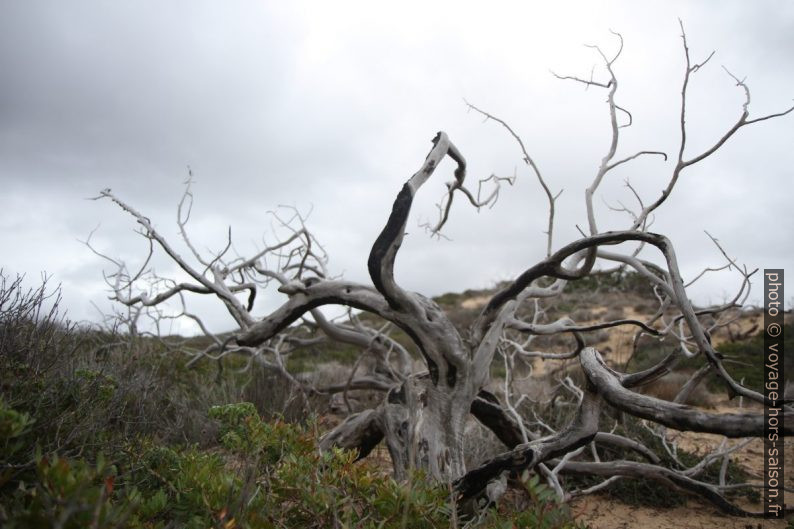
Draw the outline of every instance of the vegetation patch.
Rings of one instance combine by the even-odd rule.
[[[146,529],[185,528],[391,528],[502,527],[577,528],[567,507],[558,504],[542,485],[528,483],[525,500],[530,503],[520,511],[503,503],[477,512],[473,518],[460,515],[449,487],[414,471],[406,483],[397,483],[376,462],[355,462],[356,452],[337,449],[320,452],[316,443],[321,430],[316,418],[302,416],[303,423],[289,422],[278,411],[288,408],[291,397],[280,392],[268,372],[254,368],[242,374],[231,368],[239,359],[198,363],[190,368],[184,358],[170,354],[159,340],[82,329],[58,318],[57,306],[47,314],[41,309],[48,295],[42,290],[6,292],[0,315],[0,509],[0,526],[10,529],[47,528],[81,529],[134,528]],[[257,402],[244,401],[245,396],[258,396]]]

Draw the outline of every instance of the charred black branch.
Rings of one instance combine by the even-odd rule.
[[[499,403],[497,398],[491,393],[485,390],[481,390],[471,404],[471,413],[477,420],[493,432],[502,443],[511,449],[522,443],[523,439],[520,428],[513,417],[504,410]]]
[[[368,268],[372,281],[376,288],[385,298],[393,310],[405,311],[415,306],[416,300],[397,285],[394,279],[394,262],[403,239],[405,228],[414,198],[419,189],[433,173],[445,156],[449,155],[458,165],[455,175],[457,181],[462,182],[465,177],[466,163],[464,158],[443,132],[439,132],[433,139],[433,147],[428,154],[421,168],[406,182],[396,198],[389,219],[373,245],[368,260]]]

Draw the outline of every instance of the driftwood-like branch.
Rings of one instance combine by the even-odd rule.
[[[580,355],[582,367],[588,379],[609,404],[632,415],[653,421],[678,430],[713,433],[735,438],[764,436],[764,414],[710,413],[704,412],[696,408],[635,393],[627,389],[621,384],[619,375],[606,366],[600,354],[594,348],[586,348]],[[782,431],[783,435],[794,435],[794,412],[780,410],[784,425]]]
[[[248,346],[256,346],[273,337],[297,320],[305,313],[320,306],[332,304],[347,306],[376,314],[400,326],[405,325],[405,320],[389,307],[384,298],[375,289],[347,281],[333,280],[319,281],[309,285],[296,286],[289,299],[286,303],[239,335],[236,339],[238,344]]]
[[[712,503],[724,513],[732,516],[755,517],[764,517],[764,512],[758,512],[748,511],[729,502],[724,496],[719,487],[690,478],[672,470],[656,465],[622,460],[597,463],[593,462],[570,462],[564,467],[563,473],[614,477],[615,476],[629,477],[639,479],[650,479],[700,497]]]
[[[394,310],[420,312],[421,308],[414,297],[404,291],[394,280],[394,262],[403,239],[404,233],[413,200],[418,190],[429,178],[443,159],[448,155],[458,164],[455,174],[456,180],[462,182],[466,172],[466,161],[444,132],[439,132],[433,140],[433,146],[421,167],[405,184],[395,200],[391,214],[384,228],[373,245],[368,262],[368,269],[375,287],[385,298]]]

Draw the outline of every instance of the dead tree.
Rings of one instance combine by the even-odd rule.
[[[447,155],[457,165],[432,233],[438,234],[448,219],[453,198],[460,193],[476,207],[494,203],[503,179],[494,177],[481,181],[476,193],[465,187],[467,161],[445,133],[438,132],[423,163],[399,191],[386,224],[370,250],[368,265],[372,286],[327,276],[325,253],[296,211],[288,218],[274,213],[278,226],[288,234],[251,257],[228,257],[232,238],[223,250],[207,257],[196,250],[185,230],[193,198],[189,186],[179,206],[178,225],[193,262],[182,257],[147,218],[106,189],[98,197],[112,200],[136,219],[151,251],[158,245],[190,279],[182,282],[154,276],[143,266],[131,272],[122,261],[110,259],[117,269],[107,277],[115,299],[130,310],[125,316],[131,325],[144,314],[157,322],[167,315],[158,309],[169,299],[179,299],[183,310],[168,317],[191,317],[214,342],[194,358],[242,355],[279,373],[303,391],[330,393],[364,388],[385,393],[380,406],[352,415],[322,438],[321,447],[339,446],[357,450],[361,459],[382,441],[389,449],[396,479],[405,479],[410,468],[423,468],[431,478],[453,485],[461,500],[474,497],[506,472],[535,469],[542,473],[563,498],[594,492],[625,476],[658,480],[704,497],[728,513],[747,514],[724,497],[734,485],[705,483],[697,478],[707,464],[727,458],[739,445],[724,444],[694,467],[671,469],[660,465],[658,455],[640,442],[602,430],[601,415],[608,406],[664,428],[719,434],[731,439],[763,436],[763,416],[750,413],[711,413],[681,403],[708,372],[718,376],[731,395],[763,403],[765,397],[733,380],[711,343],[710,331],[731,321],[720,316],[747,299],[752,273],[727,256],[724,267],[737,271],[742,279],[736,297],[724,305],[695,309],[685,289],[703,274],[686,283],[680,272],[676,253],[668,237],[648,231],[649,218],[665,202],[687,169],[711,156],[743,127],[790,113],[794,108],[770,115],[751,117],[748,84],[727,72],[746,97],[737,121],[704,152],[687,153],[686,95],[691,78],[711,59],[693,63],[682,26],[683,47],[686,64],[681,91],[679,149],[673,156],[669,181],[660,195],[647,202],[627,183],[639,203],[636,208],[619,207],[632,217],[625,230],[602,232],[598,227],[592,199],[609,172],[643,155],[669,160],[664,152],[647,150],[618,157],[621,128],[631,124],[632,115],[617,103],[618,79],[612,69],[622,50],[623,38],[615,33],[620,48],[611,56],[593,46],[603,62],[605,80],[557,76],[606,91],[611,133],[610,143],[584,196],[588,223],[580,238],[554,250],[553,238],[555,196],[521,139],[507,123],[469,104],[470,109],[503,126],[517,141],[523,159],[541,186],[549,204],[546,257],[507,283],[489,299],[470,328],[461,333],[435,301],[401,287],[393,272],[415,196]],[[517,358],[577,358],[586,383],[580,388],[569,379],[562,381],[578,410],[565,428],[533,427],[519,414],[508,382],[502,401],[483,389],[489,382],[490,366],[498,354],[509,368]],[[597,272],[597,263],[613,264],[641,274],[653,287],[659,310],[645,321],[627,319],[580,325],[569,317],[547,322],[542,301],[560,296],[567,285]],[[308,328],[322,331],[327,338],[356,346],[376,360],[372,373],[352,374],[346,384],[319,389],[296,379],[285,369],[284,355],[319,339],[297,331]],[[677,339],[680,347],[653,367],[636,373],[623,373],[610,366],[596,349],[586,346],[589,332],[626,326],[635,328],[638,334]],[[464,428],[471,415],[494,432],[510,450],[472,470],[464,463]],[[675,403],[636,393],[635,388],[669,374],[681,357],[702,357],[704,365],[682,389]],[[185,293],[212,295],[221,301],[238,326],[233,333],[223,337],[209,332],[198,316],[186,311]],[[352,311],[347,321],[329,321],[319,308],[334,304],[373,314],[409,335],[426,369],[413,372],[411,354],[383,329],[363,324]],[[532,350],[534,336],[568,333],[578,345],[568,354]],[[274,282],[286,299],[280,307],[260,319],[251,312],[259,292]],[[584,451],[595,444],[618,446],[640,453],[648,462],[600,461],[596,450]],[[603,476],[605,481],[587,490],[566,491],[559,476],[570,472]],[[794,434],[794,412],[785,408],[786,435]],[[654,251],[661,266],[640,255]],[[483,198],[484,181],[497,187]],[[147,291],[136,294],[147,277]],[[705,314],[712,316],[707,326],[700,318]]]

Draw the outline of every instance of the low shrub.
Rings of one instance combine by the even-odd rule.
[[[218,421],[221,449],[203,450],[196,446],[165,446],[150,438],[137,438],[124,447],[110,464],[100,453],[93,464],[85,458],[62,458],[56,455],[36,456],[35,472],[4,491],[0,519],[5,527],[130,528],[282,527],[311,528],[339,527],[374,528],[390,527],[433,528],[451,527],[459,516],[449,488],[430,482],[422,472],[414,472],[407,483],[397,483],[380,468],[365,461],[356,463],[356,453],[337,449],[321,453],[317,448],[313,421],[304,426],[279,421],[268,423],[261,420],[250,402],[213,407],[208,414]],[[555,528],[575,527],[568,510],[555,502],[551,491],[530,478],[524,485],[530,504],[520,512],[489,509],[470,520],[458,520],[470,527],[522,527]],[[24,431],[25,420],[6,411],[4,424],[16,424],[13,429],[4,428],[5,441]]]
[[[254,370],[240,375],[213,362],[200,362],[190,369],[184,356],[175,356],[154,340],[81,328],[57,317],[57,298],[51,310],[44,310],[47,300],[55,299],[43,288],[22,292],[21,281],[7,283],[0,272],[0,450],[0,526],[11,529],[60,527],[65,529],[266,528],[297,528],[354,527],[358,528],[525,527],[562,528],[575,526],[566,508],[558,505],[536,484],[527,485],[532,502],[519,513],[506,504],[479,512],[476,518],[460,520],[449,487],[430,481],[419,471],[406,483],[397,483],[378,466],[368,461],[355,462],[356,453],[342,450],[318,451],[318,421],[302,416],[302,424],[287,422],[283,417],[265,420],[288,408],[289,396],[261,385],[249,386]],[[258,397],[257,402],[240,402],[245,393]]]

